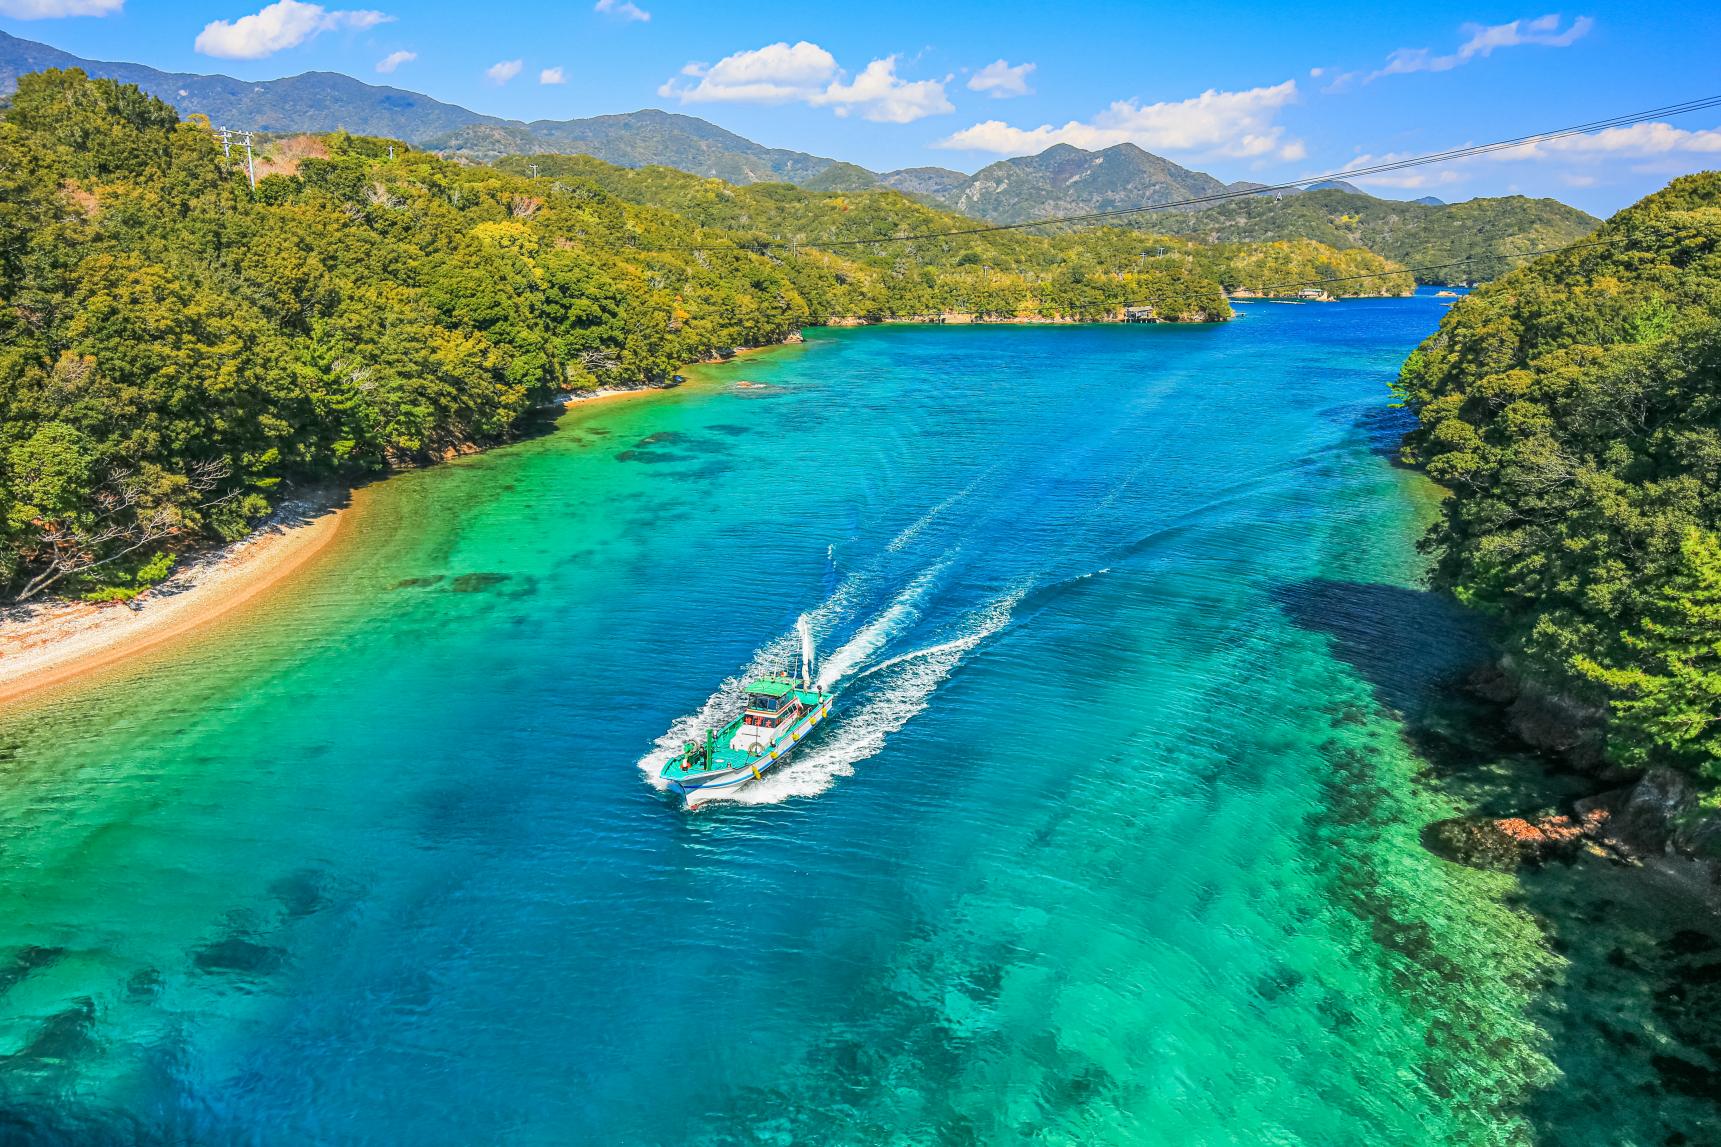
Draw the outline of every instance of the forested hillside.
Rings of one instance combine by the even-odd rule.
[[[1453,284],[1494,279],[1522,261],[1500,256],[1559,247],[1580,239],[1598,226],[1596,218],[1551,199],[1530,199],[1519,196],[1473,200],[1456,204],[1430,204],[1387,200],[1331,188],[1281,196],[1258,195],[1225,201],[1194,212],[1159,212],[1140,218],[1135,225],[1146,230],[1163,231],[1211,242],[1266,242],[1307,239],[1339,248],[1362,247],[1412,268],[1438,267],[1418,274],[1419,281],[1432,284]]]
[[[581,156],[538,156],[500,161],[503,170],[524,174],[534,165],[543,177],[588,180],[627,202],[663,208],[680,217],[759,244],[788,241],[831,250],[884,269],[906,254],[936,263],[965,283],[963,298],[988,313],[1012,314],[1025,309],[1045,310],[1035,301],[1049,298],[1059,311],[1086,297],[1130,301],[1111,284],[1136,278],[1159,282],[1166,298],[1172,281],[1215,281],[1229,290],[1284,287],[1334,279],[1328,288],[1335,297],[1407,293],[1415,286],[1408,274],[1393,274],[1396,265],[1363,249],[1338,250],[1312,241],[1257,244],[1209,244],[1122,228],[1099,228],[1039,235],[1030,230],[994,230],[898,193],[877,190],[816,192],[783,184],[731,185],[663,167],[619,168]],[[864,240],[947,233],[950,237],[874,245]]]
[[[957,211],[992,222],[1005,223],[1161,204],[1224,193],[1226,185],[1206,173],[1190,170],[1127,142],[1093,152],[1060,143],[1036,155],[996,161],[938,195],[939,202]]]
[[[1721,173],[1686,177],[1610,219],[1597,237],[1607,243],[1540,259],[1479,290],[1454,309],[1405,366],[1398,388],[1421,422],[1406,450],[1453,493],[1428,541],[1438,555],[1438,578],[1462,599],[1497,616],[1518,673],[1563,695],[1612,707],[1607,746],[1616,760],[1630,764],[1673,762],[1721,786]]]
[[[749,237],[619,198],[588,178],[537,178],[448,162],[379,141],[340,135],[301,141],[272,158],[254,195],[205,126],[131,87],[72,71],[26,76],[0,126],[0,396],[0,585],[9,593],[119,591],[162,572],[167,555],[197,539],[240,535],[286,484],[436,457],[464,443],[504,438],[527,412],[562,390],[663,380],[682,365],[837,316],[883,317],[953,310],[1097,317],[1124,304],[1152,306],[1161,318],[1214,319],[1230,314],[1217,283],[1181,258],[1144,266],[1131,249],[1010,233],[823,252],[738,249]],[[895,234],[907,219],[940,218],[893,192],[850,205],[771,186],[759,201],[846,222],[846,233]]]
[[[284,134],[338,131],[394,138],[475,162],[535,151],[576,151],[619,164],[663,163],[736,182],[810,178],[835,165],[833,160],[785,149],[768,148],[696,117],[652,109],[582,118],[525,122],[486,115],[397,87],[369,84],[339,73],[313,72],[254,83],[227,76],[165,72],[139,64],[93,61],[0,31],[0,98],[9,94],[20,76],[50,68],[78,68],[93,76],[138,85],[143,91],[175,104],[182,115],[204,114],[223,126]]]

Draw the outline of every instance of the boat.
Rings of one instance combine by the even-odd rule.
[[[676,755],[661,768],[660,775],[670,791],[681,797],[689,810],[711,799],[735,795],[740,788],[757,782],[783,764],[829,714],[836,694],[813,681],[812,640],[804,618],[799,626],[803,643],[799,678],[786,672],[772,673],[751,680],[742,688],[742,711],[720,728],[709,728],[701,741],[687,741]]]

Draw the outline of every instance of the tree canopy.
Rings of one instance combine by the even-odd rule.
[[[1428,541],[1438,558],[1437,577],[1462,598],[1500,617],[1508,651],[1532,674],[1567,692],[1612,705],[1611,749],[1625,763],[1665,758],[1721,783],[1717,735],[1721,730],[1721,618],[1717,614],[1717,556],[1721,526],[1721,173],[1686,176],[1609,220],[1595,237],[1600,244],[1545,257],[1471,294],[1406,362],[1397,388],[1421,423],[1407,442],[1407,454],[1453,493]]]
[[[1048,238],[1014,231],[902,243],[817,244],[975,226],[891,192],[809,193],[782,184],[742,188],[659,169],[628,173],[591,159],[547,158],[535,176],[520,161],[501,168],[455,163],[385,140],[338,134],[274,140],[261,159],[255,191],[200,116],[182,123],[172,107],[132,87],[67,69],[24,76],[0,126],[0,595],[129,592],[165,571],[165,557],[204,540],[240,536],[290,486],[442,457],[469,444],[505,440],[534,409],[571,390],[664,381],[685,364],[783,340],[792,330],[842,317],[884,319],[959,311],[990,317],[1104,318],[1139,305],[1164,322],[1229,318],[1221,283],[1233,253],[1181,241],[1153,258],[1125,231]],[[1338,254],[1312,244],[1289,273],[1316,272]]]

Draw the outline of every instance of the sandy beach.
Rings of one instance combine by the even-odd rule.
[[[255,599],[292,577],[333,542],[347,517],[347,495],[331,493],[282,505],[266,524],[241,542],[187,558],[169,579],[126,603],[93,603],[52,599],[0,608],[0,706],[69,683],[181,637]],[[666,387],[603,388],[567,396],[555,404],[565,408],[665,392]]]
[[[285,504],[264,527],[236,544],[190,558],[170,578],[126,604],[52,600],[0,609],[0,705],[90,674],[183,635],[255,599],[300,570],[335,539],[347,514],[330,499]]]

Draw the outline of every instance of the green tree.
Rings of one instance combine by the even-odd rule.
[[[1615,693],[1615,743],[1622,758],[1640,764],[1662,757],[1682,765],[1714,782],[1721,782],[1721,536],[1692,528],[1681,546],[1681,561],[1658,593],[1637,630],[1622,636],[1623,645],[1633,656],[1633,664],[1609,667],[1582,656],[1576,661],[1580,670]]]

